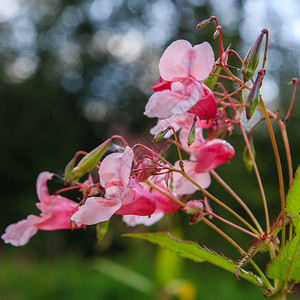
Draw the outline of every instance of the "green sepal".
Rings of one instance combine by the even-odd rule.
[[[110,146],[112,142],[112,141],[111,137],[89,153],[83,157],[76,167],[71,170],[70,177],[71,181],[75,181],[79,179],[84,175],[92,170],[103,156],[106,152]]]

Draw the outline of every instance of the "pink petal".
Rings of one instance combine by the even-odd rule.
[[[150,97],[146,106],[144,114],[150,118],[155,117],[163,119],[167,118],[173,115],[177,115],[185,113],[187,111],[197,103],[199,98],[199,91],[195,88],[190,95],[183,95],[179,93],[166,90],[160,92],[156,92]]]
[[[234,148],[229,143],[224,140],[220,139],[215,139],[211,140],[206,140],[198,149],[196,153],[197,164],[195,168],[196,172],[207,172],[214,169],[220,165],[230,160],[234,157],[235,153]]]
[[[201,81],[207,78],[212,70],[214,63],[214,53],[210,44],[206,42],[193,46],[194,55],[190,66],[189,74],[195,78],[199,81]]]
[[[29,223],[26,219],[25,219],[13,224],[10,225],[6,228],[5,232],[1,237],[7,245],[9,243],[14,246],[23,246],[28,243],[31,237],[37,233],[38,229],[30,224]]]
[[[164,90],[170,90],[171,88],[171,81],[168,81],[164,80],[161,76],[155,85],[151,87],[154,92],[156,92]]]
[[[129,226],[133,227],[137,225],[151,226],[152,225],[159,221],[159,220],[163,218],[164,214],[165,213],[159,212],[157,213],[153,213],[150,217],[146,216],[128,215],[124,215],[122,218],[125,223]]]
[[[173,191],[179,195],[190,194],[192,194],[198,190],[198,188],[183,176],[179,173],[175,172],[173,172]],[[195,169],[197,163],[195,162],[188,161],[184,160],[184,167],[186,174],[187,174],[196,182],[203,188],[207,188],[210,184],[211,182],[210,175],[207,171],[207,173],[197,173]],[[179,163],[178,160],[175,164],[175,168],[179,168]]]
[[[45,172],[40,173],[37,179],[36,185],[36,189],[37,195],[40,201],[42,202],[49,203],[50,199],[49,198],[50,196],[48,191],[47,182],[49,180],[51,180],[54,174],[50,173],[45,171]]]
[[[157,191],[158,190],[153,189],[151,192],[151,194],[153,197],[156,203],[156,209],[155,213],[161,212],[166,213],[174,213],[179,209],[179,205],[172,200],[168,197],[164,195]],[[170,193],[165,187],[161,187],[165,192]]]
[[[49,210],[45,207],[41,207],[42,212],[43,212],[41,217],[31,215],[27,218],[30,223],[35,224],[35,227],[42,230],[51,230],[68,229],[72,229],[70,217],[77,210],[78,204],[69,199],[65,198],[61,196],[53,196],[52,203]],[[44,213],[45,209],[47,209],[47,213]],[[75,228],[76,230],[76,225]]]
[[[129,180],[133,158],[133,153],[132,148],[126,147],[123,153],[113,153],[107,156],[102,162],[99,169],[99,173],[100,183],[106,190],[106,198],[110,199],[117,198],[123,198],[126,192],[126,190]]]
[[[80,207],[78,211],[71,217],[71,220],[75,221],[78,226],[82,224],[88,225],[92,225],[101,222],[109,220],[114,213],[119,209],[121,205],[121,201],[118,199],[111,199],[111,200],[100,197],[91,197],[86,200],[84,205]]]
[[[216,115],[217,111],[217,106],[215,98],[212,92],[207,86],[202,83],[203,91],[202,97],[199,100],[195,105],[188,110],[188,113],[195,114],[201,119],[208,120],[212,119]]]
[[[177,40],[168,46],[164,52],[160,60],[159,65],[159,70],[162,78],[167,81],[172,81],[173,78],[178,77],[188,77],[189,73],[190,65],[190,56],[193,50],[191,45],[188,41],[184,40]]]
[[[128,186],[127,193],[123,199],[121,199],[122,205],[118,211],[116,211],[116,214],[121,215],[134,215],[147,216],[153,214],[156,208],[155,202],[150,193],[140,184],[131,178]]]

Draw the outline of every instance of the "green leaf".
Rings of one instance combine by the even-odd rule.
[[[64,182],[66,183],[69,179],[72,171],[75,165],[77,157],[75,155],[70,162],[69,162],[65,168],[64,173]]]
[[[298,232],[299,234],[300,228],[300,178],[300,169],[299,165],[296,171],[295,176],[295,177],[288,193],[286,203],[286,211],[291,219],[293,224]]]
[[[204,247],[199,246],[196,242],[179,240],[170,235],[168,232],[161,232],[157,233],[131,234],[125,234],[124,236],[139,238],[147,240],[155,244],[157,244],[173,252],[182,257],[191,259],[197,262],[209,262],[226,270],[232,273],[236,273],[236,266],[235,262]],[[243,269],[240,269],[239,276],[247,280],[260,288],[264,285],[262,280],[257,276],[250,272]]]
[[[267,276],[272,279],[293,280],[296,282],[300,282],[300,232],[299,234],[300,228],[298,228],[297,235],[293,238],[291,242],[287,243],[280,251],[278,255],[269,265],[267,269]]]

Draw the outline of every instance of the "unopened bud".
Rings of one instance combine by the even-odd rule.
[[[207,18],[209,19],[205,19],[200,22],[196,27],[196,29],[201,29],[205,27],[211,22],[212,18]]]
[[[207,138],[211,140],[218,137],[218,136],[222,134],[227,127],[227,125],[225,122],[225,120],[227,117],[225,109],[223,107],[219,107],[221,108],[218,108],[217,113],[211,124],[211,125],[208,129],[207,134],[208,132]]]
[[[250,120],[259,102],[260,96],[260,88],[263,76],[265,75],[265,70],[263,69],[258,72],[258,75],[250,92],[249,93],[245,103],[246,109],[246,116],[248,120]]]
[[[252,161],[247,145],[244,149],[243,154],[243,160],[246,168],[249,173],[250,173],[253,167],[253,161]],[[251,151],[255,159],[256,152],[255,151],[253,140],[253,138],[251,134],[249,137],[249,140]]]
[[[81,160],[75,168],[71,170],[70,177],[71,181],[75,181],[79,179],[85,174],[91,171],[97,164],[106,152],[110,146],[112,142],[112,139],[108,139],[81,159]]]
[[[217,82],[219,77],[218,76],[214,76],[213,74],[218,75],[221,73],[222,68],[219,66],[215,66],[210,76],[203,81],[204,84],[211,90],[213,90]]]
[[[197,116],[195,115],[192,126],[188,135],[188,140],[187,142],[188,146],[191,146],[195,140],[196,132],[195,133],[197,118]]]
[[[204,208],[204,206],[201,200],[192,200],[187,202],[182,210],[188,214],[192,214],[193,215],[200,212],[203,212]]]
[[[64,182],[66,183],[69,179],[72,171],[75,165],[77,158],[75,155],[70,162],[69,162],[65,168],[64,173]]]
[[[155,135],[154,139],[153,137],[153,142],[157,142],[164,138],[164,137],[170,129],[171,128],[168,128],[164,130]]]
[[[154,161],[146,157],[143,157],[136,166],[135,169],[138,171],[133,171],[134,177],[137,181],[142,182],[149,178],[151,176],[156,174],[157,172]]]
[[[243,65],[242,69],[243,77],[245,82],[249,81],[253,76],[257,68],[259,61],[259,57],[262,43],[264,34],[267,32],[266,29],[264,29],[253,44],[246,55],[243,61]]]

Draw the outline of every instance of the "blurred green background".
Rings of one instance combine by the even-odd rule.
[[[268,28],[270,35],[266,77],[261,91],[268,107],[284,118],[293,89],[288,84],[292,77],[299,77],[300,7],[298,0],[280,1],[154,0],[89,0],[75,1],[53,0],[0,0],[0,111],[1,187],[2,191],[0,217],[1,235],[8,225],[24,218],[29,214],[38,212],[34,205],[37,200],[35,193],[36,176],[44,169],[61,175],[65,166],[77,150],[90,151],[112,134],[121,134],[131,143],[138,142],[149,143],[148,129],[156,122],[143,116],[144,107],[151,92],[151,87],[158,79],[158,61],[165,47],[178,38],[188,39],[192,44],[210,41],[218,57],[218,41],[213,41],[214,25],[198,31],[194,29],[201,20],[215,14],[222,26],[225,48],[230,44],[243,57],[262,29]],[[25,247],[15,248],[0,241],[0,299],[141,299],[263,299],[263,294],[246,282],[237,280],[234,276],[211,265],[184,261],[146,242],[121,237],[121,233],[170,230],[178,237],[195,240],[236,260],[240,255],[203,224],[189,226],[187,217],[180,212],[175,216],[169,216],[151,228],[128,228],[117,215],[112,218],[108,234],[100,244],[95,241],[95,226],[79,231],[39,232]],[[245,170],[242,160],[243,145],[239,133],[227,139],[236,148],[236,155],[231,164],[219,167],[217,171],[263,220],[262,206],[254,176]],[[264,126],[259,126],[255,132],[255,143],[258,164],[267,194],[272,220],[277,216],[280,208],[276,170],[270,142]],[[288,127],[295,171],[300,159],[300,153],[297,149],[300,135],[299,118],[300,105],[298,95]],[[238,206],[214,181],[208,190],[245,216]],[[222,225],[225,231],[245,247],[250,243],[237,232]],[[283,150],[280,144],[284,174],[287,178],[286,163]],[[263,266],[266,256],[260,254],[256,261]],[[233,58],[228,64],[239,66]],[[277,139],[281,144],[281,137],[277,129]],[[218,207],[212,206],[216,212],[223,212]],[[237,67],[235,73],[241,73]]]

